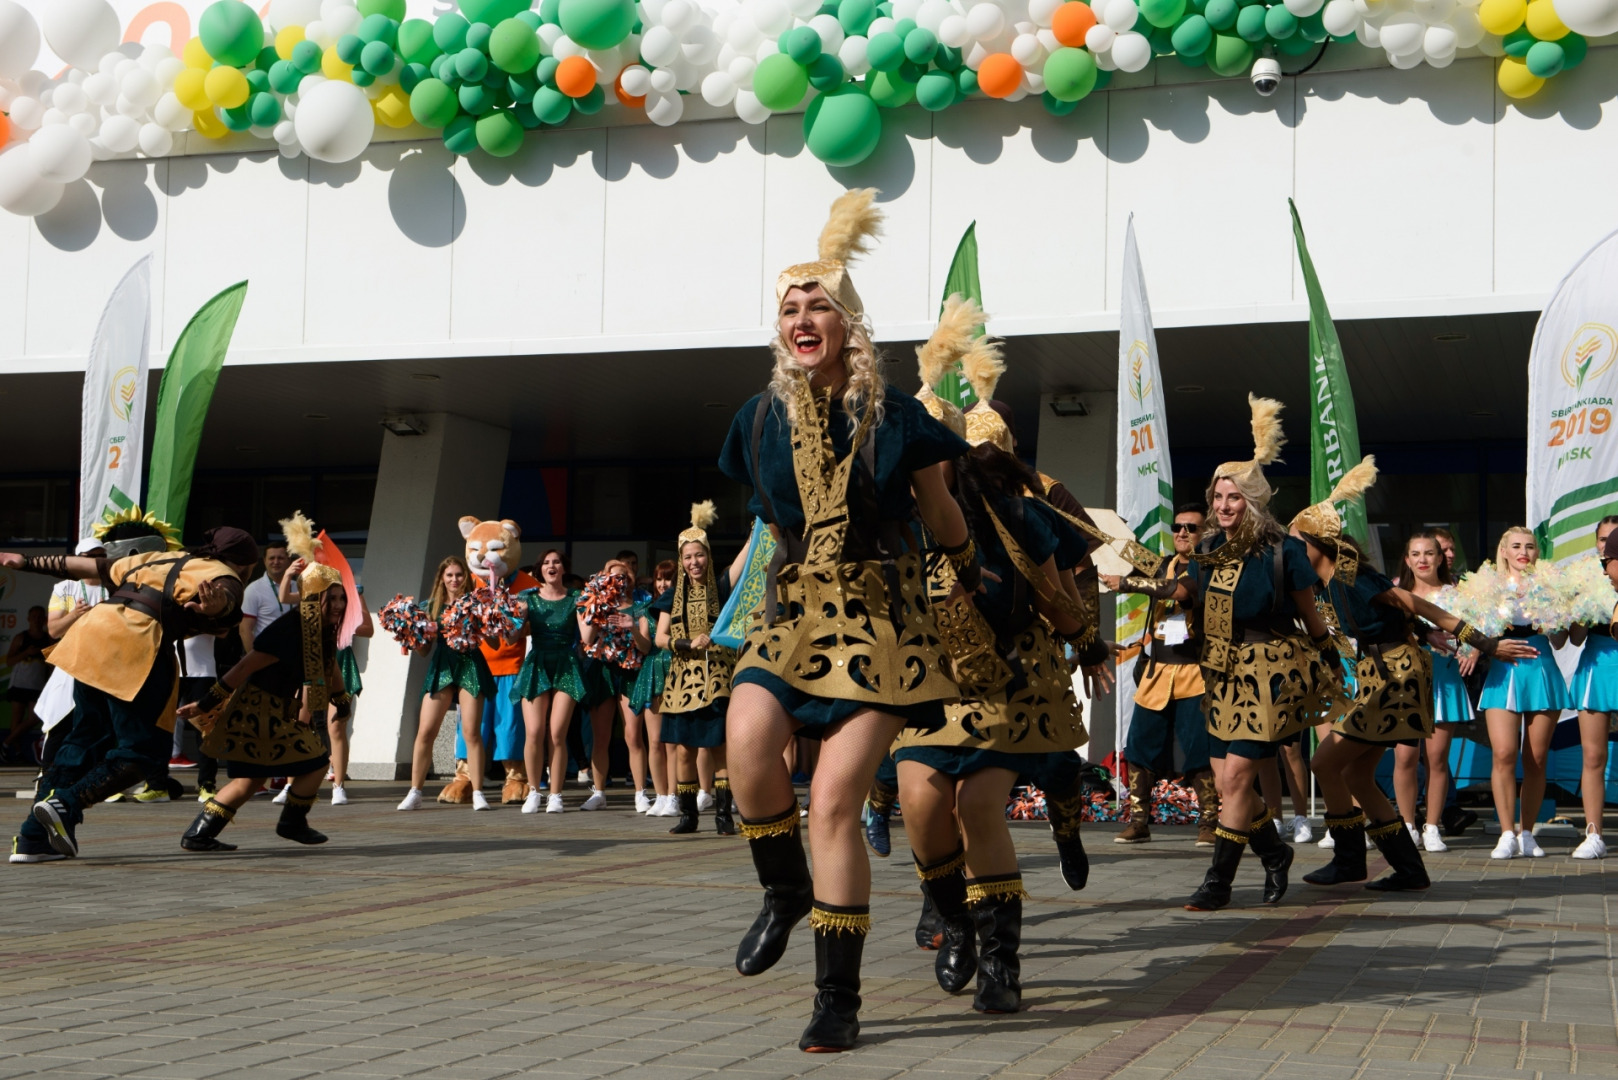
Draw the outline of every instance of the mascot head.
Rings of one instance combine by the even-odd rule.
[[[521,529],[515,522],[510,520],[484,521],[472,516],[460,518],[459,528],[466,541],[465,557],[470,570],[486,584],[505,579],[522,564]]]

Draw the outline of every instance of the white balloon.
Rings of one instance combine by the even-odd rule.
[[[0,0],[0,78],[15,79],[30,69],[38,56],[40,45],[40,31],[31,14],[14,0]]]
[[[1086,32],[1085,45],[1091,53],[1099,55],[1110,51],[1113,47],[1118,34],[1104,23],[1097,23]]]
[[[51,106],[67,114],[71,114],[84,111],[89,105],[89,101],[80,85],[69,82],[65,82],[56,86],[52,94]]]
[[[893,17],[897,20],[908,19],[915,20],[924,0],[892,0],[892,7]]]
[[[748,0],[745,6],[747,12],[756,26],[768,36],[777,37],[792,26],[792,13],[782,0]]]
[[[1005,15],[997,4],[990,2],[976,4],[968,10],[966,17],[967,25],[972,37],[980,41],[995,37],[1001,32],[1005,24]]]
[[[295,125],[294,121],[282,119],[272,130],[272,136],[279,144],[296,144],[297,140]]]
[[[676,37],[680,37],[697,22],[701,12],[688,0],[668,0],[657,17],[657,22],[672,32]]]
[[[727,43],[739,52],[752,53],[757,47],[758,43],[764,40],[764,35],[750,17],[738,17],[731,23],[726,36]]]
[[[1367,22],[1362,22],[1356,31],[1356,36],[1359,42],[1368,48],[1381,48],[1379,29]]]
[[[17,87],[24,96],[40,97],[51,84],[51,79],[42,72],[35,69],[31,69],[16,80]]]
[[[96,73],[85,79],[82,88],[88,99],[98,105],[109,106],[116,101],[119,91],[118,83],[110,74]]]
[[[68,115],[59,109],[52,107],[48,107],[45,111],[40,124],[41,127],[66,123],[69,118]]]
[[[306,39],[313,41],[323,49],[330,48],[335,44],[336,36],[324,21],[318,19],[305,25],[305,33]]]
[[[1066,0],[1029,0],[1027,9],[1030,18],[1038,27],[1049,27],[1057,9]]]
[[[586,56],[588,50],[574,41],[564,33],[556,38],[552,46],[553,55],[559,59],[564,59],[575,56]]]
[[[1035,95],[1042,94],[1045,88],[1044,80],[1041,74],[1034,72],[1025,72],[1024,79],[1024,84],[1029,94]]]
[[[1014,103],[1024,99],[1028,96],[1028,92],[1027,88],[1023,86],[1019,86],[1013,93],[1007,96],[1004,100],[1010,103]]]
[[[1618,0],[1556,0],[1553,11],[1569,29],[1586,36],[1604,36],[1618,33]]]
[[[116,49],[121,36],[121,25],[118,15],[107,0],[50,0],[43,18],[43,30],[45,41],[56,54],[74,67],[94,70],[104,55]]]
[[[46,180],[37,173],[32,164],[31,155],[27,146],[18,146],[0,155],[0,207],[11,213],[30,217],[45,213],[54,208],[61,199],[64,189],[62,184]]]
[[[726,71],[715,71],[708,74],[703,80],[701,86],[701,96],[709,104],[718,108],[729,104],[735,99],[738,89],[737,85]]]
[[[642,38],[640,48],[641,56],[648,64],[659,67],[669,64],[679,55],[679,41],[668,28],[661,26],[654,26],[647,29]]]
[[[149,107],[135,102],[120,94],[116,101],[112,111],[123,116],[140,120],[146,119],[149,112]]]
[[[126,153],[135,149],[138,144],[142,126],[138,121],[123,115],[112,115],[103,120],[99,134],[100,140],[107,148],[115,153]]]
[[[357,32],[364,17],[352,6],[348,7],[323,8],[321,20],[335,39]],[[312,152],[311,157],[315,156]]]
[[[634,65],[624,70],[620,80],[622,88],[626,94],[632,97],[644,97],[652,88],[651,73],[641,65]]]
[[[154,76],[144,69],[137,66],[135,70],[125,75],[119,85],[122,96],[141,106],[152,106],[161,95],[162,90]]]
[[[184,130],[192,123],[192,112],[183,105],[173,93],[169,92],[164,94],[153,107],[153,120],[172,132]]]
[[[756,60],[750,56],[744,56],[733,59],[727,67],[727,72],[740,89],[750,89],[757,64]]]
[[[858,76],[866,74],[870,69],[868,57],[868,38],[861,36],[849,36],[838,51],[838,57],[849,76]]]
[[[1151,59],[1151,46],[1147,38],[1140,33],[1129,31],[1118,35],[1112,46],[1111,54],[1119,69],[1125,72],[1137,72],[1143,69]]]
[[[1429,60],[1446,57],[1453,57],[1458,45],[1458,36],[1453,28],[1446,26],[1428,26],[1422,41],[1422,50]]]
[[[1094,54],[1094,60],[1098,69],[1108,71],[1112,71],[1117,70],[1117,65],[1109,48],[1108,51]]]
[[[1456,34],[1458,48],[1473,48],[1479,45],[1485,33],[1475,9],[1464,8],[1458,10],[1451,15],[1449,24]]]
[[[777,42],[772,40],[766,40],[761,42],[755,51],[754,56],[757,61],[761,62],[767,57],[775,54],[779,51]]]
[[[835,16],[828,14],[817,14],[809,20],[808,24],[820,37],[823,53],[837,53],[846,37],[844,30]]]
[[[1137,21],[1139,10],[1133,0],[1106,0],[1102,10],[1102,22],[1115,31],[1121,33],[1131,30]]]
[[[771,114],[769,109],[760,103],[755,95],[749,90],[738,90],[734,103],[735,112],[740,119],[747,123],[755,125],[764,123],[768,120]]]
[[[1415,52],[1408,54],[1389,54],[1389,62],[1395,69],[1406,70],[1412,69],[1422,63],[1425,57],[1419,48]]]
[[[1041,28],[1035,36],[1039,42],[1046,56],[1054,52],[1063,46],[1050,28]]]
[[[142,46],[142,51],[139,58],[142,66],[155,73],[158,67],[163,61],[176,58],[172,50],[167,46],[160,43],[147,43]]]
[[[369,101],[358,87],[344,81],[330,80],[308,89],[306,81],[301,89],[301,99],[294,121],[299,142],[310,157],[324,162],[339,163],[355,159],[365,150],[374,134],[375,118]]]
[[[140,126],[138,140],[139,150],[148,157],[162,157],[170,153],[173,147],[173,134],[164,127],[154,122]]]
[[[42,179],[62,184],[71,183],[83,177],[91,162],[90,144],[79,132],[67,125],[53,125],[39,129],[27,144],[33,169]]]
[[[815,15],[820,9],[821,5],[820,0],[788,0],[788,9],[797,20],[806,20]]]
[[[99,111],[75,113],[68,118],[67,123],[74,130],[87,139],[97,135],[101,121]],[[189,121],[191,115],[188,111],[187,116]]]
[[[1284,0],[1284,5],[1289,12],[1299,18],[1306,18],[1313,15],[1323,7],[1325,0]]]
[[[295,143],[293,144],[278,144],[278,149],[281,156],[288,159],[295,159],[301,154],[301,148]]]
[[[721,43],[714,31],[708,26],[698,24],[688,30],[680,47],[682,57],[692,64],[705,69],[712,65],[721,47]]]
[[[919,26],[937,34],[945,19],[955,15],[955,10],[947,0],[925,0],[915,17]]]
[[[677,94],[659,94],[655,93],[647,97],[645,110],[648,118],[651,122],[660,126],[670,126],[679,121],[683,112],[683,98]]]
[[[555,24],[543,24],[537,32],[540,40],[542,55],[554,55],[554,50],[557,43],[564,35],[560,26]]]
[[[1413,7],[1414,12],[1430,25],[1439,25],[1447,22],[1456,9],[1456,0],[1415,0]]]
[[[1505,55],[1503,41],[1499,36],[1485,32],[1477,47],[1482,54],[1492,57],[1499,57]]]
[[[128,58],[121,51],[113,50],[103,55],[95,67],[96,70],[116,77],[120,67]]]
[[[1044,58],[1044,51],[1037,37],[1032,34],[1020,34],[1013,40],[1010,53],[1025,68]]]
[[[31,131],[40,127],[43,122],[46,107],[39,99],[27,96],[19,96],[13,99],[10,108],[10,119],[12,124],[23,131]]]
[[[942,21],[937,31],[937,35],[941,43],[952,48],[958,49],[963,47],[973,39],[970,28],[965,17],[958,15],[951,15]]]
[[[1329,0],[1322,12],[1323,25],[1329,34],[1335,37],[1353,33],[1360,24],[1361,15],[1350,0]]]
[[[321,5],[319,0],[270,0],[266,21],[273,30],[279,30],[291,26],[306,26],[320,18]]]
[[[657,68],[650,73],[650,84],[651,90],[654,94],[667,95],[675,92],[677,79],[674,72],[667,68]]]
[[[1452,53],[1438,57],[1427,57],[1427,62],[1431,67],[1440,69],[1448,67],[1454,62],[1456,54]]]
[[[662,22],[662,13],[669,0],[641,0],[640,9],[640,15],[643,25],[654,25]]]
[[[1400,13],[1389,17],[1379,29],[1381,46],[1392,56],[1405,56],[1421,52],[1423,35],[1426,28],[1421,19],[1412,13]]]

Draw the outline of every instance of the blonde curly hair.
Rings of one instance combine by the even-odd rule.
[[[862,408],[873,410],[872,423],[881,424],[885,409],[885,382],[879,368],[886,361],[873,344],[871,329],[864,318],[853,318],[839,306],[837,307],[846,334],[841,360],[848,379],[842,394],[842,402],[851,424],[855,425]],[[774,365],[769,385],[769,393],[784,405],[790,422],[797,423],[790,380],[800,375],[808,376],[807,370],[796,361],[785,338],[778,332],[771,343]]]

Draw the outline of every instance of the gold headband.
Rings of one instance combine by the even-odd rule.
[[[795,287],[805,288],[816,283],[851,318],[858,319],[864,316],[864,305],[848,274],[848,265],[853,259],[869,251],[869,241],[879,234],[883,213],[874,205],[877,189],[851,189],[833,202],[828,220],[820,235],[817,260],[790,266],[778,275],[776,290],[779,309],[789,290]]]

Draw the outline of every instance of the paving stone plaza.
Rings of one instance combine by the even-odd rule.
[[[1125,849],[1109,843],[1116,826],[1095,825],[1087,835],[1095,869],[1084,893],[1066,890],[1044,825],[1013,825],[1027,881],[1022,1014],[987,1018],[936,988],[931,955],[913,948],[917,882],[896,820],[893,858],[874,861],[873,931],[866,948],[861,1045],[846,1055],[806,1055],[795,1049],[812,997],[812,939],[804,926],[775,970],[744,980],[731,967],[735,944],[759,904],[745,840],[713,836],[666,837],[667,823],[636,817],[620,787],[606,813],[529,816],[434,806],[410,815],[393,811],[404,785],[351,782],[348,807],[317,806],[311,822],[332,836],[325,848],[302,849],[274,836],[275,807],[255,799],[230,829],[235,855],[185,855],[177,845],[195,804],[100,806],[87,817],[78,861],[6,868],[0,878],[0,1078],[422,1077],[437,1080],[620,1076],[628,1080],[920,1077],[1090,1080],[1436,1078],[1618,1076],[1618,1003],[1613,936],[1615,892],[1607,863],[1568,860],[1569,841],[1546,841],[1547,858],[1492,862],[1482,823],[1427,862],[1435,886],[1424,895],[1314,890],[1297,879],[1326,856],[1300,849],[1291,892],[1278,910],[1257,909],[1259,868],[1244,862],[1231,909],[1197,916],[1179,907],[1208,864],[1190,828],[1155,828],[1151,844]],[[6,792],[27,786],[27,773],[0,772]],[[3,804],[20,821],[27,803]]]

